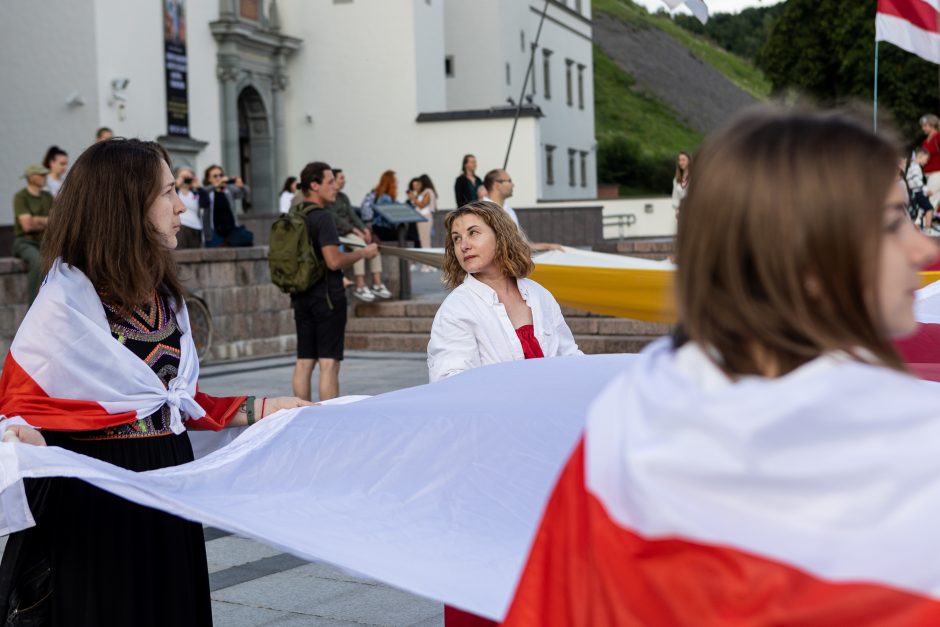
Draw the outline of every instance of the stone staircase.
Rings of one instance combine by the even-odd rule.
[[[657,237],[649,238],[634,238],[619,240],[606,240],[602,243],[596,245],[592,248],[597,252],[625,255],[656,260],[663,260],[675,253],[674,238],[670,237],[657,238]]]
[[[429,340],[431,325],[439,304],[431,302],[393,301],[354,305],[347,325],[345,343],[347,349],[382,351],[413,352],[425,352]],[[671,332],[671,325],[608,317],[565,308],[563,312],[581,350],[588,354],[609,353],[633,353],[639,351],[654,339]]]

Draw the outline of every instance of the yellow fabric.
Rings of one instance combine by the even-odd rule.
[[[940,271],[924,271],[920,273],[921,277],[921,288],[940,279]]]
[[[654,322],[674,323],[676,316],[673,294],[673,272],[669,270],[649,270],[593,268],[537,264],[531,278],[549,290],[560,304],[589,312]]]
[[[673,269],[657,270],[626,268],[605,268],[537,263],[531,278],[549,290],[561,305],[588,312],[660,323],[675,323],[677,316],[674,299],[673,284]],[[394,247],[383,247],[383,252],[441,268],[443,264],[443,250],[401,249]],[[921,271],[921,287],[940,279],[940,271]]]
[[[661,323],[675,323],[677,318],[673,288],[673,270],[612,269],[546,265],[538,263],[531,277],[550,291],[558,302],[564,306],[594,313]],[[940,280],[940,271],[921,272],[921,286]]]

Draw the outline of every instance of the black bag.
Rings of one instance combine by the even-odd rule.
[[[48,544],[41,524],[53,479],[27,479],[25,485],[27,499],[32,513],[37,522],[37,526],[11,535],[4,549],[0,579],[0,615],[4,627],[29,627],[47,625],[51,618],[53,583],[50,557],[47,551]]]

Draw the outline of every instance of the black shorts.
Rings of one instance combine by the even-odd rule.
[[[318,359],[322,358],[342,360],[344,355],[344,337],[347,318],[347,308],[345,300],[332,299],[332,310],[326,298],[321,297],[293,301],[293,306],[297,337],[297,359]]]

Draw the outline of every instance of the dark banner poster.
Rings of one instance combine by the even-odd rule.
[[[185,0],[162,0],[164,17],[165,62],[166,86],[167,135],[189,137],[188,80],[186,40]]]

